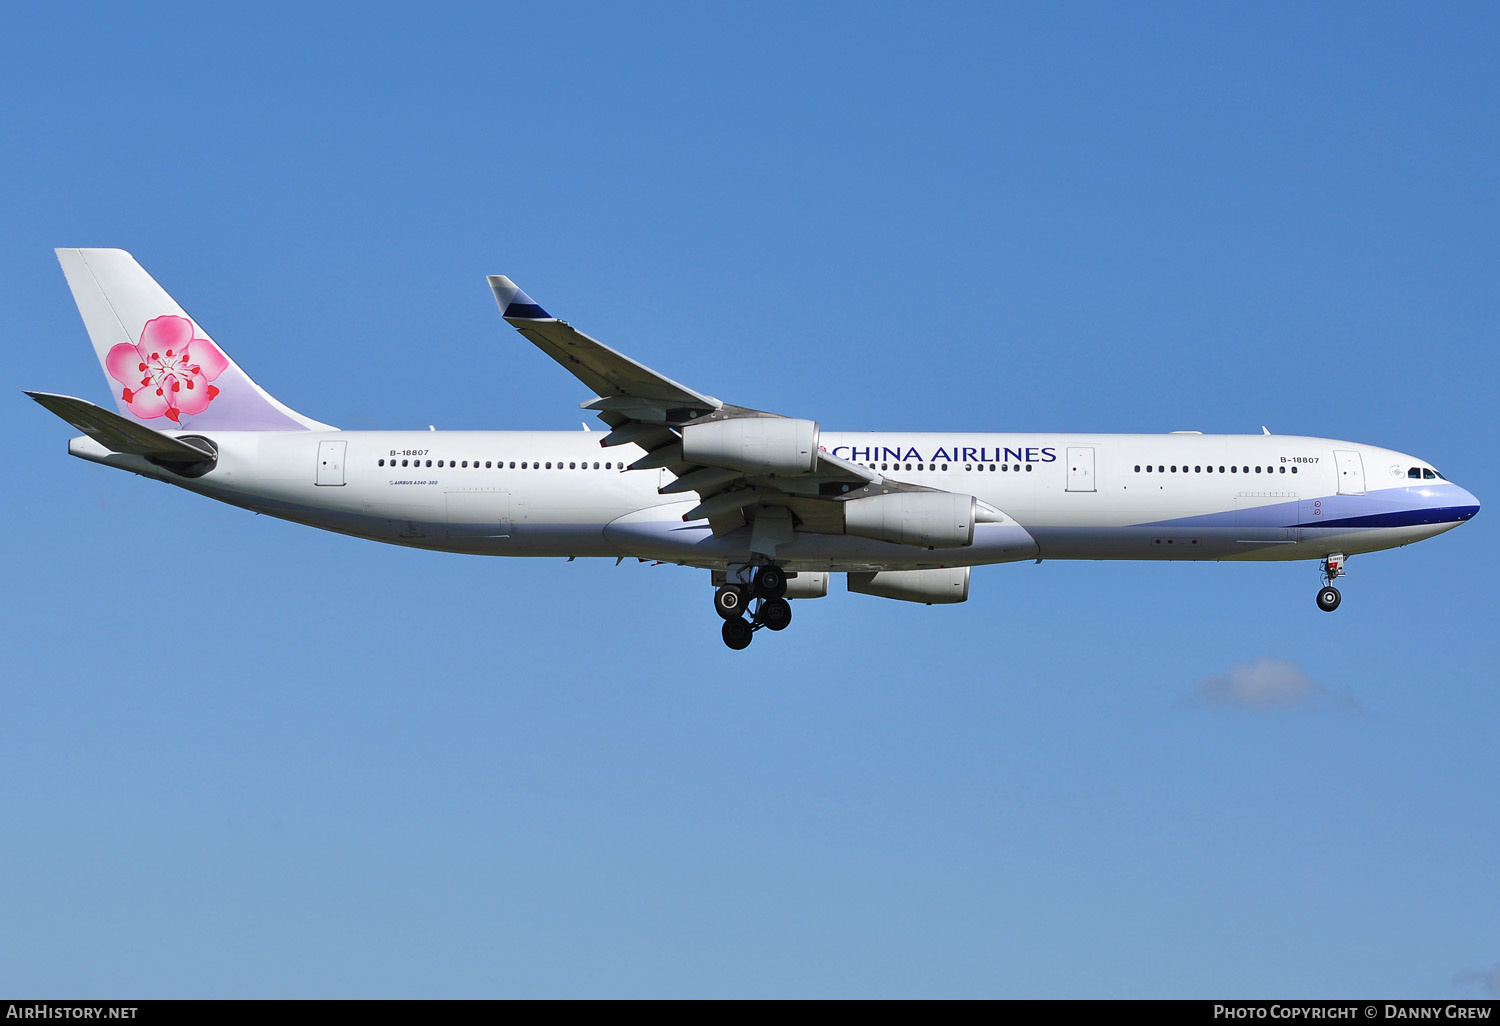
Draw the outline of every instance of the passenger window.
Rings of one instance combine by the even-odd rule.
[[[546,461],[545,469],[551,469],[552,465],[550,461]]]
[[[1031,472],[1033,468],[1031,464],[1027,464],[1025,468],[1027,472]]]
[[[382,467],[386,464],[384,459],[380,459],[377,464]]]
[[[569,469],[576,469],[576,463],[574,462],[570,462],[569,465]]]
[[[1141,473],[1141,466],[1139,465],[1135,465],[1133,470],[1137,473]]]
[[[404,468],[408,465],[408,461],[404,459],[403,459],[401,464]]]
[[[1194,473],[1202,473],[1202,466],[1194,466]]]
[[[1147,465],[1145,469],[1147,473],[1152,473],[1153,469],[1151,465]]]
[[[1238,468],[1232,465],[1229,469],[1230,473],[1238,473]]]
[[[1283,474],[1287,473],[1286,472],[1286,468],[1284,465],[1279,468],[1279,472]]]
[[[593,463],[593,469],[600,469],[600,465],[597,461]]]

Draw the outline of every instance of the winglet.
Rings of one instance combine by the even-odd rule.
[[[545,320],[553,319],[544,309],[507,277],[502,275],[487,276],[503,317],[510,319]]]

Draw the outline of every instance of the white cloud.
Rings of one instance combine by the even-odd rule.
[[[1283,659],[1261,658],[1249,663],[1234,664],[1227,673],[1201,678],[1196,683],[1192,704],[1221,708],[1247,708],[1265,711],[1292,709],[1362,713],[1363,709],[1350,691],[1330,689],[1316,682],[1296,663]]]
[[[1481,971],[1470,970],[1459,974],[1455,979],[1457,984],[1481,983],[1492,996],[1500,997],[1500,963],[1488,969]]]

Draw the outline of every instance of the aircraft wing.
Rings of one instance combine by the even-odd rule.
[[[629,466],[631,470],[666,468],[677,478],[660,489],[661,493],[695,493],[701,501],[681,518],[685,521],[707,519],[716,536],[753,524],[763,511],[787,509],[801,529],[823,533],[843,533],[845,500],[900,491],[932,492],[938,489],[887,480],[879,473],[816,448],[817,425],[729,404],[680,384],[628,358],[552,316],[505,276],[492,276],[488,279],[504,318],[524,336],[593,391],[598,398],[581,405],[594,412],[612,429],[600,442],[605,448],[633,442],[647,453]],[[692,442],[711,434],[754,449],[759,435],[790,437],[799,425],[811,425],[806,463],[800,466],[758,466],[732,459],[704,458]],[[772,547],[784,530],[768,526],[785,520],[785,513],[769,514],[754,535]],[[732,421],[745,422],[707,430],[707,425]]]
[[[691,390],[649,369],[573,328],[566,322],[552,317],[505,276],[489,276],[489,281],[503,315],[520,333],[601,397],[631,397],[671,407],[713,412],[724,406],[720,400]]]

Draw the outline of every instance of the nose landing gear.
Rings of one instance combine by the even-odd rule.
[[[714,597],[714,610],[725,620],[721,632],[725,644],[735,651],[748,647],[755,631],[766,628],[776,631],[784,630],[791,622],[791,606],[784,596],[787,589],[786,573],[773,563],[758,568],[750,584],[726,583],[717,590]],[[754,608],[749,621],[743,616],[753,599]]]
[[[1324,586],[1319,592],[1317,598],[1318,607],[1325,612],[1332,612],[1341,604],[1341,592],[1332,584],[1336,579],[1345,576],[1344,566],[1345,558],[1342,553],[1331,554],[1323,560],[1320,566],[1323,576]]]

